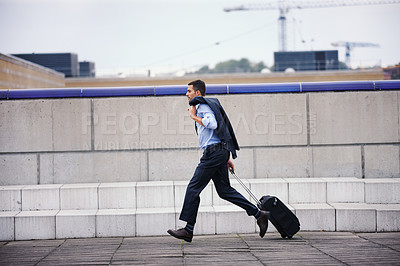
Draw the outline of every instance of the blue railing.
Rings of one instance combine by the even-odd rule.
[[[255,93],[298,93],[307,92],[330,91],[368,91],[391,90],[400,90],[400,80],[382,80],[380,81],[358,81],[324,82],[281,83],[247,84],[239,84],[223,85],[215,84],[207,85],[207,94],[232,94]],[[149,86],[127,87],[82,88],[67,88],[45,89],[18,89],[0,90],[0,100],[17,99],[52,98],[68,98],[75,97],[80,98],[91,97],[111,97],[134,96],[154,96],[177,95],[184,95],[187,89],[187,85],[172,85],[168,86]]]

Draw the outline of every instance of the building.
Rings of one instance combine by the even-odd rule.
[[[84,61],[83,62],[79,62],[79,76],[82,77],[95,77],[95,66],[94,62],[90,62]]]
[[[323,51],[307,51],[285,52],[274,52],[274,71],[281,72],[291,68],[296,71],[314,71],[335,70],[339,69],[338,50],[327,50]]]
[[[385,77],[385,79],[400,79],[400,64],[397,65],[384,68],[383,69]]]
[[[43,66],[65,74],[65,77],[79,77],[79,70],[78,55],[73,53],[41,53],[39,54],[33,53],[29,54],[16,54],[12,55],[23,59]]]
[[[0,89],[20,89],[43,88],[60,88],[65,87],[65,81],[64,74],[45,67],[17,57],[0,53]]]

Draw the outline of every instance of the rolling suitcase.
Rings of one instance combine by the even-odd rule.
[[[231,173],[235,178],[244,188],[257,203],[258,208],[270,212],[270,217],[269,219],[274,226],[281,235],[282,238],[287,238],[291,239],[300,229],[300,224],[298,218],[294,215],[292,211],[288,209],[286,205],[276,197],[267,195],[258,200],[250,190],[250,189],[246,187],[238,176],[232,170]]]
[[[292,211],[288,209],[286,205],[276,197],[267,195],[261,198],[260,201],[261,205],[261,209],[264,210],[270,211],[270,221],[275,227],[281,235],[282,238],[292,238],[300,229],[300,224],[298,218],[294,215]]]

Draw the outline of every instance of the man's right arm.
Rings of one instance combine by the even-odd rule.
[[[202,121],[202,118],[197,116],[196,113],[196,107],[194,106],[190,106],[188,110],[191,118],[192,119],[196,122],[203,126],[204,128],[204,125]]]
[[[201,108],[199,108],[200,112],[202,112],[202,114],[203,120],[202,118],[203,125],[205,128],[214,130],[215,129],[216,129],[218,125],[214,114],[210,107],[207,105],[201,105]]]

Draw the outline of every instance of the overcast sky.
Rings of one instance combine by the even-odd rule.
[[[62,0],[0,0],[0,53],[10,54],[17,53],[34,53],[70,52],[78,54],[79,61],[95,61],[97,74],[122,72],[128,75],[132,73],[145,73],[148,68],[153,72],[178,70],[187,71],[206,65],[212,67],[217,63],[225,60],[247,58],[253,62],[263,61],[267,66],[273,65],[273,53],[278,50],[278,10],[224,12],[222,8],[252,3],[266,3],[274,1],[231,0]],[[332,42],[343,41],[377,43],[380,48],[355,48],[352,54],[352,66],[393,65],[400,62],[400,4],[350,7],[292,9],[288,15],[288,50],[324,50],[339,49],[339,61],[345,61],[345,48],[331,46]]]

